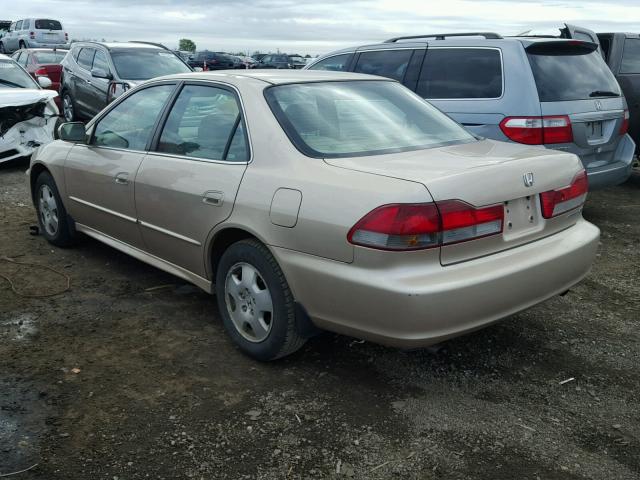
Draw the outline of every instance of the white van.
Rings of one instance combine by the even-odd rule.
[[[25,48],[60,48],[67,47],[69,42],[68,35],[60,21],[52,19],[32,18],[28,18],[12,22],[7,33],[0,38],[0,53],[11,53],[17,50]]]

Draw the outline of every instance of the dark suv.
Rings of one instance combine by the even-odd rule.
[[[76,42],[62,62],[62,73],[60,85],[64,116],[67,121],[92,118],[114,99],[127,90],[146,80],[160,76],[193,71],[185,62],[171,51],[158,45],[135,42],[113,43],[91,42]]]
[[[217,52],[205,51],[200,51],[195,54],[187,63],[193,68],[201,68],[206,71],[210,70],[235,69],[235,64],[232,58],[225,54]]]
[[[304,68],[314,70],[341,70],[378,75],[396,79],[479,136],[567,151],[579,156],[587,172],[591,189],[603,188],[624,182],[631,174],[635,143],[627,133],[629,125],[629,113],[626,102],[618,83],[601,56],[596,41],[550,37],[504,37],[492,32],[440,34],[394,38],[382,43],[340,50],[319,58]],[[573,26],[567,26],[574,34],[579,33]]]
[[[255,68],[285,69],[290,69],[295,68],[293,62],[288,55],[284,54],[266,54],[262,59],[258,61]]]

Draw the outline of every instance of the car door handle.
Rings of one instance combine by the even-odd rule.
[[[208,191],[203,194],[203,202],[210,205],[217,206],[221,206],[223,203],[224,193],[219,191]]]
[[[128,178],[129,174],[128,172],[119,172],[119,173],[115,175],[114,179],[115,183],[123,185],[127,185],[129,182]]]

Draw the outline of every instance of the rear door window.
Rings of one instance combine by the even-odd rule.
[[[18,31],[22,29],[22,25],[23,21],[21,20],[16,23],[15,30]]]
[[[402,81],[406,72],[413,50],[409,49],[400,49],[398,50],[389,50],[364,52],[359,55],[354,71],[360,73],[377,75]]]
[[[30,21],[29,19],[25,19],[23,22],[22,29],[25,30],[29,29],[30,27]]]
[[[82,48],[78,56],[77,63],[82,67],[87,70],[91,70],[95,53],[95,49],[91,48]]]
[[[171,110],[164,127],[157,148],[158,152],[204,159],[243,162],[248,160],[248,151],[238,101],[233,93],[225,89],[215,87],[195,85],[186,85]]]
[[[308,69],[312,70],[340,71],[345,71],[351,54],[342,54],[340,55],[336,55],[322,60],[316,63]]]
[[[540,102],[547,102],[568,101],[620,95],[620,89],[614,76],[597,50],[568,44],[564,43],[535,45],[527,49],[529,60],[535,80],[539,96]]]
[[[431,99],[459,99],[498,98],[502,96],[503,77],[500,51],[496,49],[480,48],[431,48],[427,50],[416,89],[416,93],[424,98]]]
[[[625,74],[635,74],[640,73],[640,39],[631,39],[627,38],[624,43],[622,62],[620,70],[620,73]]]
[[[35,28],[43,30],[62,30],[62,26],[60,22],[56,20],[46,19],[39,19],[35,21]]]

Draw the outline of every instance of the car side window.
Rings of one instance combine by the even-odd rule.
[[[91,144],[95,146],[144,151],[150,138],[159,115],[176,85],[159,85],[140,90],[132,94],[117,105],[98,121]]]
[[[30,21],[29,19],[25,19],[23,22],[22,29],[25,30],[29,29],[30,27]]]
[[[316,63],[309,68],[311,70],[345,71],[347,66],[348,61],[351,54],[341,54],[324,59]]]
[[[241,112],[236,97],[231,91],[213,86],[188,85],[183,88],[168,117],[160,138],[157,149],[158,152],[212,160],[224,160],[236,162],[244,162],[248,160],[248,151]]]
[[[106,55],[103,51],[97,49],[94,57],[92,69],[100,69],[107,73],[110,73],[110,70]]]
[[[457,99],[498,98],[502,95],[502,65],[500,52],[496,49],[480,48],[431,48],[427,50],[415,93],[427,99]]]
[[[625,74],[631,74],[640,73],[640,39],[631,39],[627,38],[624,43],[622,62],[620,70],[620,73]]]
[[[394,50],[374,51],[361,53],[358,59],[354,70],[355,72],[382,76],[402,81],[406,72],[412,53],[412,49],[403,49],[399,50]]]
[[[87,47],[81,49],[77,59],[77,63],[83,68],[87,70],[91,70],[95,53],[95,49],[91,48],[85,48]]]

